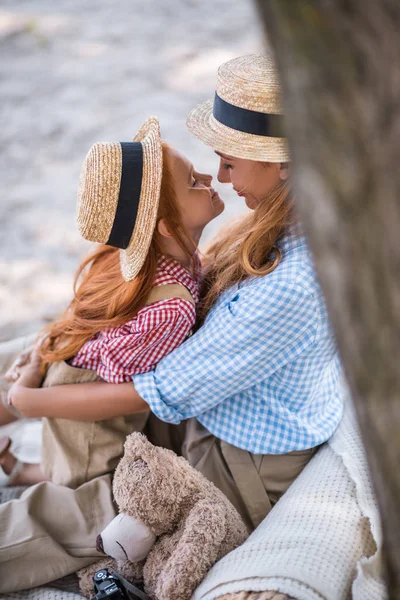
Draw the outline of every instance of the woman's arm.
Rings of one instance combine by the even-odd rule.
[[[154,371],[134,376],[135,388],[159,419],[172,423],[198,416],[225,400],[260,384],[313,345],[315,341],[320,321],[320,310],[318,296],[295,282],[279,280],[271,274],[252,285],[246,286],[239,290],[228,303],[211,312],[204,325],[181,346],[159,362]]]
[[[132,414],[149,410],[147,403],[138,395],[132,383],[114,384],[100,382],[81,384],[62,385],[46,388],[37,388],[37,372],[35,381],[35,372],[26,369],[19,379],[12,387],[9,393],[12,405],[24,416],[28,418],[48,417],[61,418],[83,421],[94,421]]]

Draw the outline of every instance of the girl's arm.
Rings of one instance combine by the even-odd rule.
[[[112,384],[100,382],[81,384],[62,385],[46,388],[37,388],[41,381],[37,371],[27,366],[19,380],[10,388],[9,397],[12,405],[24,416],[28,418],[48,417],[61,418],[83,421],[94,421],[148,411],[150,406],[138,395],[132,383]]]

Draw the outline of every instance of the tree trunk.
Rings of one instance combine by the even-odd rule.
[[[400,199],[400,0],[257,0],[281,75],[288,135],[294,166],[294,181],[302,218],[314,257],[319,278],[326,298],[338,345],[355,404],[383,521],[385,566],[390,598],[400,599]]]

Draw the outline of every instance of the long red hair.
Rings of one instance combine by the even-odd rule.
[[[133,318],[144,305],[153,285],[157,269],[158,258],[161,253],[160,238],[156,227],[144,265],[135,279],[128,282],[124,280],[120,268],[120,253],[118,249],[100,244],[79,266],[74,281],[74,295],[73,299],[61,318],[44,328],[39,336],[40,341],[38,352],[45,364],[72,358],[81,349],[85,342],[101,331],[119,326]],[[164,219],[166,225],[188,257],[192,256],[196,248],[194,242],[185,230],[176,196],[168,152],[168,145],[163,142],[163,170],[158,219]]]

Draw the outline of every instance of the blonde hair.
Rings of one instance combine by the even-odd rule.
[[[252,213],[220,235],[207,250],[204,259],[204,274],[202,288],[202,298],[199,316],[199,325],[203,322],[205,317],[221,293],[236,284],[252,276],[264,276],[272,272],[278,265],[281,259],[281,253],[275,245],[293,219],[292,200],[288,183],[280,182],[269,192],[267,197],[261,202]]]

